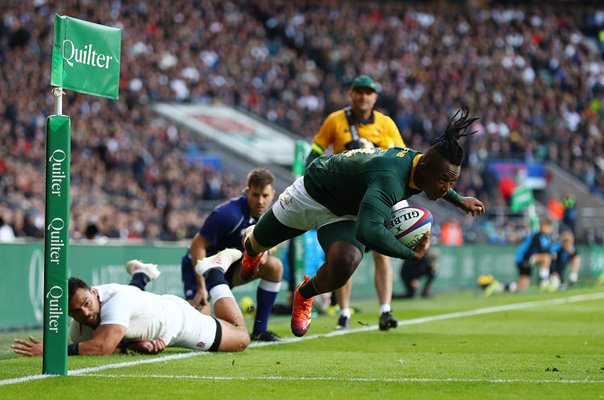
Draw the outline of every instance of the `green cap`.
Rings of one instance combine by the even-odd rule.
[[[376,84],[375,82],[372,78],[367,75],[361,75],[357,77],[352,81],[352,88],[353,90],[359,88],[369,88],[376,92],[377,92]]]

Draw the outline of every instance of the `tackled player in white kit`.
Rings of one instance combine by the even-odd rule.
[[[160,295],[144,291],[132,285],[110,284],[91,287],[79,278],[69,278],[69,314],[73,319],[70,329],[70,338],[72,342],[67,349],[69,355],[105,355],[130,350],[147,354],[156,354],[168,347],[178,347],[201,351],[242,351],[249,345],[250,339],[242,313],[224,278],[224,272],[242,254],[239,250],[227,249],[207,259],[197,267],[196,272],[205,277],[214,308],[215,317],[201,314],[184,299],[171,295]],[[31,356],[42,355],[42,341],[31,337],[29,341],[16,339],[12,347],[16,353]],[[127,263],[127,268],[138,270],[153,280],[159,273],[155,266],[136,261]]]

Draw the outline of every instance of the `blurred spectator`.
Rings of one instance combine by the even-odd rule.
[[[564,196],[561,201],[563,208],[563,217],[562,221],[570,230],[574,235],[577,215],[577,209],[576,200],[575,196],[568,191],[566,191]]]
[[[448,246],[461,246],[463,243],[463,236],[460,224],[454,220],[449,220],[442,224],[441,229],[441,244]]]
[[[562,203],[556,199],[553,199],[553,198],[548,200],[547,204],[548,216],[553,219],[557,221],[561,221],[563,219],[564,213],[564,208]]]
[[[0,216],[0,242],[10,242],[15,240],[15,235],[13,229],[9,224],[5,223],[5,222],[2,216]]]
[[[97,244],[106,244],[108,240],[107,236],[101,233],[99,228],[99,224],[96,218],[92,218],[88,223],[85,229],[84,234],[84,238]]]
[[[515,188],[516,188],[516,184],[512,176],[506,175],[499,180],[499,189],[501,193],[505,199],[507,205],[511,205],[511,198]]]

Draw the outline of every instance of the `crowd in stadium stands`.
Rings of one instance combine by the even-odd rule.
[[[153,114],[148,105],[156,101],[195,103],[223,103],[245,109],[310,140],[327,114],[347,104],[345,89],[355,75],[367,73],[382,85],[378,107],[394,118],[408,146],[424,151],[460,104],[467,103],[480,117],[477,134],[467,140],[467,160],[456,188],[460,192],[480,197],[489,208],[506,206],[506,200],[485,167],[487,159],[550,160],[577,177],[596,194],[604,197],[604,46],[597,35],[604,29],[604,7],[499,6],[481,9],[427,2],[413,6],[400,2],[278,0],[193,2],[185,0],[91,2],[38,0],[31,2],[13,2],[1,12],[0,30],[0,217],[20,236],[40,237],[43,221],[45,117],[54,112],[49,80],[54,12],[122,28],[120,101],[112,101],[69,92],[63,108],[72,118],[72,237],[101,235],[112,238],[175,239],[190,238],[203,217],[195,206],[205,199],[226,199],[238,192],[243,184],[208,167],[204,168],[186,161],[186,153],[204,151],[202,138]]]

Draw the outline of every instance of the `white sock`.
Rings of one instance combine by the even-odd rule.
[[[351,312],[349,307],[344,307],[346,308],[341,308],[340,312],[340,316],[343,316],[347,318],[351,318]]]
[[[260,281],[258,287],[266,291],[271,292],[279,292],[281,285],[281,281],[277,282],[274,282],[263,279],[260,279]]]
[[[217,301],[222,298],[231,297],[229,298],[234,298],[234,297],[228,285],[224,284],[220,284],[210,289],[209,294],[211,298],[211,300],[213,304]]]
[[[381,314],[392,311],[391,310],[391,308],[390,304],[381,304],[380,307],[380,312]]]
[[[573,283],[576,283],[578,280],[578,273],[574,272],[571,272],[569,275],[569,281]]]
[[[550,277],[550,282],[551,286],[557,290],[559,289],[561,282],[558,276],[556,275],[554,275]]]
[[[549,270],[545,268],[540,268],[539,274],[541,279],[544,280],[548,279],[549,277]]]

